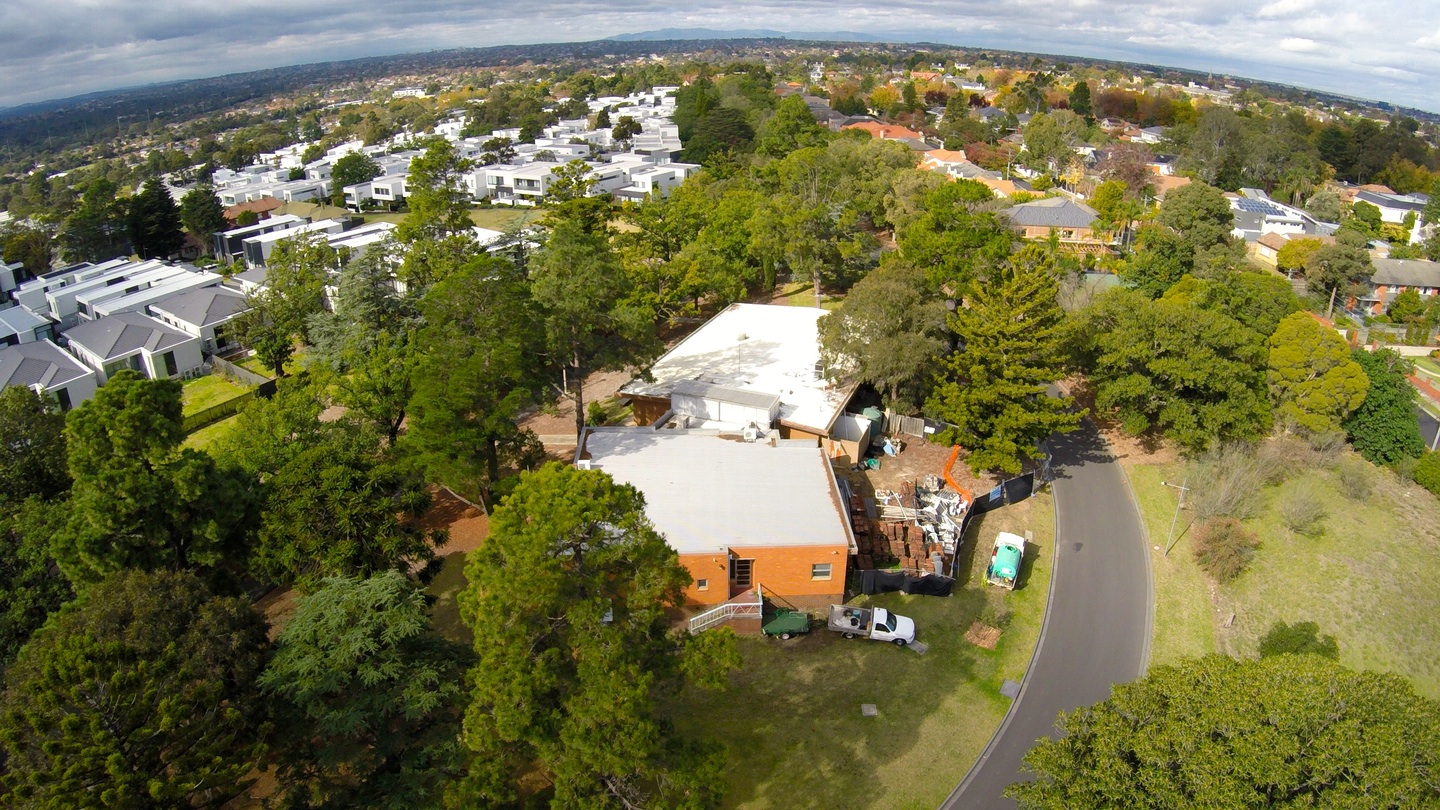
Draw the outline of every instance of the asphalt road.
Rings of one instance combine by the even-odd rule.
[[[942,806],[943,810],[1013,808],[1015,803],[1000,796],[1007,785],[1021,778],[1022,757],[1038,738],[1055,735],[1057,713],[1107,699],[1113,683],[1130,681],[1141,675],[1148,656],[1151,618],[1151,579],[1145,534],[1121,469],[1101,436],[1087,420],[1077,432],[1051,440],[1055,472],[1056,548],[1049,601],[1039,641],[1018,696],[994,738],[964,780]]]

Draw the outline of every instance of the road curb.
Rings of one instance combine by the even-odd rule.
[[[1051,490],[1054,503],[1053,512],[1054,529],[1051,571],[1040,631],[1021,680],[1021,689],[1008,709],[1002,722],[963,779],[941,804],[942,808],[950,806],[966,789],[1003,737],[1024,698],[1030,683],[1035,661],[1044,645],[1052,613],[1051,608],[1058,575],[1059,565],[1061,500],[1058,488],[1051,481]]]
[[[1153,560],[1153,550],[1147,525],[1125,465],[1117,456],[1116,463],[1120,469],[1131,505],[1135,512],[1138,524],[1144,538],[1145,567],[1147,583],[1147,602],[1146,635],[1142,649],[1141,666],[1136,678],[1143,678],[1148,670],[1153,642],[1155,603]]]

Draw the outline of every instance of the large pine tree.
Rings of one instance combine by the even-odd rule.
[[[180,219],[179,208],[159,178],[153,177],[146,181],[140,192],[132,198],[127,217],[127,227],[135,253],[144,258],[167,258],[180,251],[184,241]]]
[[[955,426],[940,433],[939,440],[957,443],[969,451],[968,461],[973,470],[995,470],[1011,473],[1020,472],[1023,457],[1038,458],[1038,443],[1053,433],[1074,430],[1082,415],[1073,411],[1073,399],[1048,397],[1047,387],[1063,375],[1061,340],[1063,314],[1057,302],[1058,282],[1053,253],[1043,246],[1033,245],[1023,249],[988,279],[971,285],[965,304],[951,317],[951,327],[961,345],[941,366],[927,408],[928,414]]]

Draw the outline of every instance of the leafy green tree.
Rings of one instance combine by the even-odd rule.
[[[1277,267],[1288,274],[1304,270],[1311,255],[1323,245],[1319,239],[1307,238],[1289,239],[1277,252]]]
[[[1269,340],[1268,381],[1275,415],[1284,422],[1292,423],[1302,430],[1317,434],[1338,431],[1343,420],[1363,402],[1368,385],[1368,379],[1362,367],[1351,359],[1349,348],[1338,334],[1322,325],[1308,313],[1298,312],[1284,318]]]
[[[471,162],[459,156],[447,140],[434,139],[424,153],[411,161],[406,185],[410,215],[397,227],[396,234],[400,241],[407,244],[423,240],[437,241],[467,235],[475,225],[470,217],[471,197],[460,178],[471,166]]]
[[[336,159],[331,169],[331,180],[336,193],[343,199],[343,187],[361,184],[370,181],[381,174],[381,168],[375,160],[364,152],[350,152]]]
[[[285,363],[293,353],[296,341],[308,342],[311,319],[325,310],[325,289],[332,271],[339,269],[342,256],[319,235],[306,233],[279,240],[268,262],[265,285],[246,297],[251,309],[235,320],[238,340],[254,349],[263,362],[272,368],[277,377],[285,375]]]
[[[1233,214],[1229,202],[1218,188],[1200,183],[1193,183],[1169,192],[1160,206],[1156,222],[1173,230],[1180,235],[1191,248],[1198,253],[1218,246],[1228,246],[1231,241],[1230,233],[1233,227]]]
[[[918,381],[946,348],[946,311],[942,302],[925,285],[924,272],[900,260],[883,264],[860,281],[848,294],[840,310],[823,317],[820,322],[821,357],[831,373],[871,383],[887,394],[890,404],[899,403],[902,388]]]
[[[429,290],[422,305],[426,323],[415,343],[421,348],[415,372],[410,426],[405,442],[435,479],[487,504],[493,503],[493,489],[508,471],[527,467],[538,440],[515,424],[523,408],[533,403],[542,387],[546,334],[541,314],[520,271],[501,259],[484,256]]]
[[[995,199],[989,188],[977,182],[962,180],[937,188],[925,198],[924,213],[897,235],[900,252],[908,261],[925,270],[930,284],[938,289],[947,285],[957,288],[972,281],[979,273],[1006,260],[1015,244],[1015,235],[983,206]]]
[[[504,137],[491,138],[482,143],[481,147],[483,151],[480,159],[481,165],[507,164],[514,160],[517,154],[511,139]]]
[[[216,456],[238,466],[255,479],[272,477],[300,452],[325,443],[335,429],[333,424],[320,422],[319,417],[328,405],[324,392],[318,383],[306,376],[278,379],[275,394],[269,398],[256,398],[247,403],[236,417],[236,427],[218,440],[211,450]]]
[[[278,635],[275,654],[258,681],[263,690],[281,700],[277,763],[285,805],[315,808],[407,808],[439,806],[444,782],[463,774],[463,747],[460,740],[468,649],[439,637],[432,629],[425,593],[401,572],[387,571],[368,578],[327,578],[319,590],[299,598],[295,614]]]
[[[53,257],[52,238],[44,231],[34,227],[21,226],[10,228],[0,234],[0,259],[7,263],[22,263],[26,277],[36,277],[49,271]]]
[[[133,250],[142,258],[167,258],[179,252],[184,242],[179,209],[169,192],[158,177],[151,177],[144,184],[139,192],[131,198],[126,218],[127,228]]]
[[[1043,112],[1034,115],[1024,128],[1024,150],[1022,158],[1027,166],[1033,170],[1053,175],[1063,174],[1077,158],[1070,145],[1068,136],[1051,115]]]
[[[425,564],[434,557],[433,547],[446,541],[443,531],[424,532],[412,523],[429,509],[431,497],[421,477],[398,463],[378,462],[356,451],[322,444],[298,453],[268,481],[266,509],[251,556],[251,570],[273,582],[295,583],[307,591],[329,576],[369,576],[384,570]]]
[[[1189,300],[1196,306],[1227,315],[1263,336],[1271,336],[1285,317],[1301,310],[1301,305],[1288,281],[1272,273],[1262,272],[1236,271],[1203,281],[1187,276],[1187,280],[1196,282],[1200,287]],[[1176,291],[1174,287],[1164,296],[1168,298]]]
[[[613,125],[611,134],[613,139],[625,143],[627,143],[642,132],[642,128],[639,122],[634,118],[630,116],[621,116]]]
[[[200,185],[189,191],[181,198],[179,209],[180,219],[185,228],[202,244],[208,254],[212,248],[212,238],[215,233],[226,230],[227,226],[223,204],[210,185]]]
[[[179,447],[183,438],[179,381],[147,380],[128,368],[111,377],[94,398],[68,413],[65,433],[72,484],[69,521],[65,532],[56,538],[54,554],[71,582],[93,582],[120,568],[189,570],[215,567],[238,556],[246,540],[252,497],[242,477],[203,452]]]
[[[1366,459],[1376,464],[1393,465],[1406,458],[1417,458],[1425,450],[1414,411],[1416,392],[1407,379],[1412,370],[1409,361],[1389,349],[1378,349],[1372,352],[1356,347],[1351,354],[1353,359],[1364,371],[1368,379],[1368,387],[1363,401],[1345,421],[1343,426],[1352,444]]]
[[[1108,180],[1098,185],[1089,199],[1089,204],[1099,213],[1099,218],[1111,228],[1117,228],[1126,220],[1128,213],[1126,202],[1126,187],[1124,181],[1114,180]]]
[[[1318,247],[1305,261],[1305,273],[1309,289],[1315,293],[1327,296],[1338,292],[1337,299],[1343,301],[1344,296],[1352,285],[1365,281],[1374,271],[1368,252],[1361,248],[1338,244],[1331,244]]]
[[[243,598],[214,598],[202,580],[186,573],[121,571],[98,583],[80,600],[65,607],[26,644],[6,674],[0,741],[7,755],[3,802],[12,807],[220,808],[240,791],[263,751],[264,728],[253,688],[267,649],[264,621]]]
[[[550,356],[563,373],[559,389],[574,405],[577,437],[583,431],[585,415],[583,381],[592,371],[616,370],[645,362],[658,348],[653,313],[629,301],[630,290],[613,247],[605,237],[584,231],[578,223],[560,222],[533,263],[531,283],[533,298],[541,309]]]
[[[1391,303],[1387,314],[1396,322],[1406,322],[1411,319],[1421,317],[1425,312],[1425,306],[1420,297],[1418,291],[1413,288],[1407,288],[1399,293]]]
[[[1073,338],[1077,362],[1095,388],[1097,408],[1115,412],[1124,430],[1137,435],[1155,428],[1184,447],[1201,451],[1217,440],[1257,438],[1269,427],[1271,419],[1263,369],[1267,351],[1263,337],[1223,314],[1168,300],[1150,301],[1139,291],[1121,289],[1104,293],[1078,318]]]
[[[1069,95],[1069,109],[1076,114],[1087,118],[1093,116],[1092,96],[1088,82],[1080,81],[1074,85]]]
[[[1362,225],[1365,232],[1372,237],[1380,236],[1382,224],[1382,215],[1378,207],[1365,201],[1361,200],[1355,202],[1351,212],[1354,220]]]
[[[1305,210],[1320,221],[1335,223],[1339,222],[1343,213],[1342,203],[1338,195],[1332,191],[1321,190],[1309,197],[1305,204]]]
[[[683,740],[655,715],[656,696],[687,681],[703,686],[720,686],[738,662],[732,635],[725,629],[694,636],[670,631],[666,610],[680,603],[690,578],[673,551],[645,517],[643,496],[632,487],[615,483],[607,474],[553,463],[526,475],[492,516],[490,535],[466,566],[468,586],[460,598],[462,618],[474,629],[478,664],[471,670],[472,700],[465,717],[464,742],[474,753],[464,793],[470,806],[513,801],[516,773],[522,765],[537,765],[554,785],[553,806],[623,806],[712,807],[718,803],[723,754]]]
[[[761,127],[756,138],[756,152],[770,157],[781,158],[799,149],[815,146],[823,146],[830,138],[830,133],[818,124],[803,99],[796,94],[781,100],[774,113]]]
[[[23,386],[11,386],[0,393],[0,504],[16,504],[34,495],[49,500],[63,496],[70,488],[70,476],[66,465],[65,416],[53,398],[46,398]]]
[[[73,596],[70,584],[64,576],[56,573],[56,564],[50,549],[51,538],[63,531],[68,515],[68,504],[64,501],[47,501],[36,495],[24,501],[8,503],[0,514],[0,671],[7,667],[20,648],[54,611]]]
[[[86,185],[79,204],[63,221],[56,237],[65,260],[98,262],[113,258],[122,253],[125,247],[125,206],[117,197],[118,187],[108,179],[99,177]]]
[[[1138,808],[1201,807],[1420,807],[1440,802],[1440,791],[1431,775],[1440,764],[1440,709],[1434,701],[1416,695],[1410,684],[1398,675],[1350,671],[1317,655],[1280,655],[1256,661],[1214,656],[1153,668],[1145,678],[1115,687],[1107,701],[1060,715],[1061,738],[1041,741],[1025,758],[1025,766],[1038,775],[1037,781],[1012,785],[1005,793],[1026,810],[1114,807]]]
[[[1039,443],[1055,432],[1068,432],[1078,426],[1083,413],[1073,412],[1074,398],[1046,396],[1048,386],[1064,375],[1062,349],[1064,315],[1057,302],[1058,280],[1053,255],[1037,244],[1020,250],[1003,269],[967,290],[966,305],[956,310],[949,322],[960,346],[944,360],[937,374],[926,412],[955,426],[938,433],[937,441],[958,444],[969,451],[968,462],[974,471],[992,470],[1018,474],[1024,458],[1040,458]]]
[[[1141,227],[1137,235],[1135,252],[1121,264],[1119,274],[1130,286],[1153,298],[1161,296],[1194,269],[1194,249],[1179,235],[1167,229],[1157,226]]]
[[[257,212],[252,210],[245,210],[239,212],[236,217],[236,222],[237,226],[248,226],[257,224],[259,220],[259,216]]]
[[[1334,636],[1320,634],[1318,624],[1314,622],[1298,622],[1292,625],[1278,620],[1259,641],[1259,652],[1261,659],[1280,655],[1316,655],[1335,661],[1339,661],[1339,646]]]
[[[692,135],[685,142],[684,159],[689,162],[702,163],[708,166],[720,155],[749,152],[756,133],[741,110],[727,107],[722,107],[713,110],[697,121]]]

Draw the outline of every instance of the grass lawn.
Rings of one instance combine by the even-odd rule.
[[[223,419],[188,434],[183,443],[183,447],[204,451],[208,451],[215,442],[233,430],[238,420],[238,414]]]
[[[188,416],[242,395],[247,389],[217,374],[212,374],[185,381],[182,390],[183,413]]]
[[[1186,537],[1171,554],[1164,579],[1157,561],[1156,661],[1205,650],[1212,643],[1217,651],[1239,656],[1255,656],[1260,639],[1276,621],[1313,621],[1339,641],[1342,663],[1353,668],[1392,671],[1410,679],[1422,695],[1440,698],[1440,610],[1440,503],[1420,487],[1402,482],[1390,472],[1370,467],[1374,491],[1362,502],[1345,497],[1335,472],[1324,465],[1312,464],[1295,471],[1286,483],[1264,489],[1259,514],[1245,523],[1259,535],[1262,544],[1248,570],[1230,584],[1214,588],[1214,594],[1194,564]],[[1128,467],[1151,531],[1151,545],[1163,542],[1155,532],[1167,530],[1174,508],[1174,493],[1163,493],[1158,480],[1175,476],[1179,469]],[[1285,526],[1278,508],[1298,488],[1310,488],[1328,508],[1324,534],[1313,538],[1296,534]],[[1233,626],[1225,629],[1212,621],[1235,615]]]
[[[470,217],[476,226],[498,231],[506,231],[514,227],[531,223],[539,219],[544,215],[544,211],[531,208],[486,208],[470,210]]]
[[[456,597],[467,584],[464,573],[467,556],[464,552],[445,555],[443,567],[426,588],[426,592],[436,600],[432,607],[432,621],[437,632],[445,638],[468,645],[473,644],[473,632],[461,621]]]
[[[1435,359],[1428,357],[1422,356],[1410,358],[1418,369],[1429,372],[1429,376],[1436,377],[1440,377],[1440,364]]]
[[[787,642],[760,637],[740,637],[739,644],[745,663],[724,692],[688,691],[665,709],[685,735],[724,745],[728,750],[725,806],[755,808],[830,807],[934,808],[964,776],[1001,722],[1011,702],[998,694],[1003,680],[1023,677],[1036,641],[1048,591],[1053,544],[1053,506],[1049,494],[984,516],[962,547],[962,574],[954,597],[942,598],[893,594],[857,598],[854,602],[880,605],[916,619],[918,638],[931,647],[924,656],[875,641],[847,640],[822,628]],[[1035,531],[1036,544],[1026,556],[1020,589],[1011,593],[981,586],[987,556],[981,552],[1000,529]],[[1010,613],[998,649],[989,652],[961,638],[975,618]],[[876,703],[879,717],[861,717],[861,703]]]
[[[791,282],[783,286],[777,291],[774,303],[786,303],[793,306],[814,307],[815,301],[812,282],[806,281],[800,282]],[[839,309],[843,301],[843,296],[836,296],[822,292],[821,308],[830,311]]]
[[[1174,517],[1179,490],[1161,485],[1162,480],[1178,483],[1183,480],[1183,464],[1161,465],[1143,465],[1125,464],[1125,470],[1140,505],[1148,536],[1154,585],[1154,626],[1152,636],[1151,665],[1176,663],[1182,657],[1196,657],[1216,651],[1214,609],[1208,597],[1208,581],[1193,560],[1192,534],[1187,528],[1191,513],[1183,511],[1173,533],[1178,537],[1167,558],[1163,553]]]

